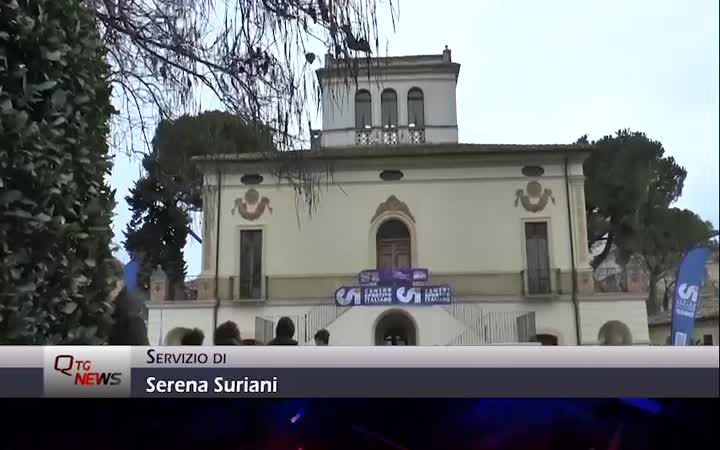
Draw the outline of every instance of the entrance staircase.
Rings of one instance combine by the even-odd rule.
[[[441,306],[444,310],[458,321],[465,325],[464,330],[446,345],[455,346],[468,346],[527,343],[532,342],[536,333],[535,312],[510,312],[484,311],[480,305],[469,303],[456,303],[449,305]],[[307,313],[287,316],[294,321],[296,329],[296,338],[301,345],[313,345],[313,339],[316,332],[323,328],[327,328],[340,317],[352,308],[332,305],[315,305]],[[265,344],[273,338],[276,324],[281,316],[256,317],[255,334],[256,341]]]
[[[442,307],[446,312],[465,325],[465,329],[446,345],[455,346],[473,346],[482,345],[528,343],[532,341],[536,333],[535,312],[485,312],[480,305],[465,303],[457,303]]]
[[[299,315],[287,315],[294,322],[296,329],[296,338],[301,345],[312,345],[314,342],[314,335],[318,330],[329,327],[332,323],[353,307],[340,307],[328,304],[329,305],[318,305],[314,306],[306,313]],[[264,316],[262,317],[256,317],[255,334],[256,341],[262,343],[266,343],[273,339],[276,324],[281,316]]]

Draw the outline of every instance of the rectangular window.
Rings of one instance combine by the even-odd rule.
[[[251,299],[258,299],[262,297],[262,230],[241,230],[240,241],[240,283],[239,290],[240,298]]]
[[[527,258],[527,272],[528,294],[546,294],[551,292],[550,272],[549,261],[547,223],[543,222],[527,222],[525,226],[526,254]]]
[[[713,336],[710,334],[705,334],[703,337],[703,345],[706,346],[712,346],[713,344]]]

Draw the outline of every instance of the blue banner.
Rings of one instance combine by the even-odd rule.
[[[672,314],[671,333],[671,340],[673,346],[692,345],[694,324],[698,306],[699,296],[704,283],[706,262],[710,252],[709,247],[697,247],[689,251],[681,260],[677,274]]]
[[[137,288],[137,278],[140,265],[138,261],[132,258],[129,263],[125,265],[124,270],[124,284],[128,291],[135,291]]]
[[[450,287],[445,285],[438,286],[424,286],[420,287],[402,286],[373,286],[351,287],[342,287],[337,290],[335,294],[336,306],[376,305],[420,305],[451,304],[452,294]]]
[[[385,282],[402,282],[406,283],[421,282],[427,282],[429,277],[429,273],[428,269],[414,268],[409,268],[405,269],[393,269],[378,271],[380,270],[364,270],[359,273],[358,280],[361,285],[370,285]]]

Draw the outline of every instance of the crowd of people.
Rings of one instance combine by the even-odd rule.
[[[220,346],[248,345],[242,339],[240,331],[236,323],[232,321],[226,321],[217,327],[214,333],[213,340],[213,345]],[[297,340],[294,339],[295,333],[295,326],[292,320],[288,317],[283,317],[278,320],[275,332],[275,337],[265,345],[299,345]],[[191,330],[187,330],[180,339],[180,345],[203,345],[205,340],[205,336],[202,330],[196,328]],[[314,335],[314,341],[317,346],[328,346],[330,337],[329,330],[321,329]],[[260,344],[255,341],[250,341],[255,345]]]
[[[109,345],[148,346],[149,342],[146,323],[142,315],[143,303],[141,298],[124,287],[115,299],[114,324],[109,337]],[[263,344],[252,340],[243,341],[238,325],[232,321],[228,321],[219,325],[214,332],[213,344],[220,346],[247,345],[259,345]],[[299,345],[295,338],[295,323],[288,317],[281,317],[277,324],[274,338],[265,345]],[[195,328],[193,329],[184,329],[178,340],[180,345],[205,345],[205,335],[202,330]],[[315,344],[319,346],[329,346],[330,334],[326,329],[321,329],[314,336]]]

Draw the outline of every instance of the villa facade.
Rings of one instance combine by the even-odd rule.
[[[649,344],[645,297],[640,293],[595,293],[586,235],[583,162],[593,148],[579,145],[498,145],[458,143],[456,91],[460,68],[447,49],[439,55],[381,58],[360,69],[357,86],[348,87],[336,63],[329,56],[318,73],[323,93],[322,130],[313,132],[312,149],[302,152],[302,162],[317,170],[332,170],[332,181],[320,190],[320,198],[310,218],[289,183],[276,177],[277,168],[298,155],[280,155],[269,161],[266,155],[248,154],[198,159],[207,193],[204,203],[203,261],[197,300],[180,302],[165,298],[162,276],[154,283],[148,321],[151,343],[167,343],[166,336],[176,327],[199,327],[211,341],[213,327],[229,319],[238,323],[244,337],[266,343],[278,318],[289,315],[295,323],[299,342],[309,344],[318,328],[329,329],[332,345],[478,345],[540,342],[547,345]],[[423,268],[430,272],[426,285],[448,287],[452,295],[437,304],[392,302],[376,304],[344,304],[342,296],[359,286],[358,273],[364,270],[384,270]]]

